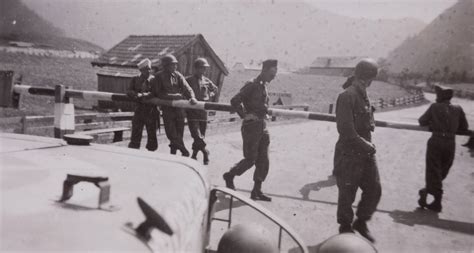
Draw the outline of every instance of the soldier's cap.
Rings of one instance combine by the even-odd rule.
[[[146,58],[142,60],[137,64],[138,69],[142,69],[146,67],[151,68],[151,61],[147,58]]]
[[[446,100],[450,100],[453,96],[453,94],[454,92],[452,88],[440,85],[435,85],[434,87],[437,98],[436,99],[437,102],[441,102]]]
[[[210,67],[210,66],[206,58],[200,57],[201,58],[197,58],[194,62],[194,66],[197,67]]]
[[[171,54],[169,54],[165,55],[165,56],[161,58],[161,64],[165,66],[170,64],[173,63],[178,63],[178,62],[175,56]]]
[[[262,62],[262,69],[265,69],[273,67],[277,67],[278,61],[275,59],[268,59]]]

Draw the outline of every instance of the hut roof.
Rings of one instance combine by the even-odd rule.
[[[195,34],[193,35],[131,35],[126,38],[108,51],[103,54],[97,59],[92,62],[92,65],[101,67],[106,66],[122,67],[129,68],[131,67],[136,68],[136,64],[141,60],[148,57],[152,62],[152,66],[159,66],[161,57],[167,54],[171,54],[178,55],[194,44],[197,40],[201,41],[204,47],[206,48],[210,55],[216,62],[219,68],[227,76],[228,71],[221,59],[217,55],[201,34]]]
[[[110,66],[105,66],[107,67],[98,68],[97,73],[97,75],[109,76],[122,77],[131,77],[136,76],[140,74],[140,71],[136,68],[129,68]]]

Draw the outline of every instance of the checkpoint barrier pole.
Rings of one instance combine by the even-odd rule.
[[[209,102],[204,102],[198,101],[196,105],[192,105],[186,100],[166,100],[155,98],[151,98],[143,102],[158,105],[190,109],[209,110],[234,112],[234,109],[228,104]],[[65,96],[72,98],[91,100],[118,101],[134,101],[124,94],[104,92],[67,89],[65,91]],[[298,118],[312,120],[335,122],[336,118],[335,115],[331,114],[303,111],[298,111],[282,109],[269,108],[267,113],[271,116],[281,116],[291,118]],[[419,131],[430,132],[428,127],[422,127],[416,124],[411,123],[384,121],[376,120],[375,122],[376,126],[381,127]],[[14,85],[13,92],[21,94],[34,94],[39,95],[54,96],[54,89],[48,88],[42,88],[23,85]],[[458,135],[465,135],[470,136],[473,131],[467,130],[469,131],[456,133]]]

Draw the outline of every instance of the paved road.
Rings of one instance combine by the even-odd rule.
[[[444,211],[439,216],[427,211],[417,212],[417,192],[424,184],[424,161],[426,142],[430,133],[378,128],[374,134],[374,141],[378,149],[377,154],[383,188],[383,195],[377,211],[369,225],[377,239],[376,247],[382,252],[439,252],[470,251],[474,250],[473,240],[474,230],[474,174],[472,170],[474,162],[474,155],[460,145],[468,140],[466,136],[457,137],[457,148],[455,162],[445,183]],[[270,155],[271,171],[262,189],[273,197],[272,203],[261,203],[285,220],[299,232],[310,248],[314,250],[316,245],[337,232],[338,226],[336,222],[337,189],[328,177],[332,169],[332,160],[337,134],[333,122],[300,121],[294,124],[283,123],[271,124],[270,129],[271,134]],[[207,140],[211,151],[211,163],[208,167],[211,180],[214,185],[223,185],[222,174],[242,157],[241,138],[238,126],[234,126],[225,131],[209,136]],[[380,113],[376,114],[376,119],[395,120],[414,122],[428,105],[403,110]],[[238,205],[234,212],[236,221],[262,222],[261,218],[246,208]],[[247,195],[252,187],[252,169],[234,181],[240,192]],[[473,101],[460,100],[473,127]],[[225,218],[227,211],[223,199],[217,214]],[[264,225],[276,239],[277,230],[265,223]],[[163,139],[159,152],[168,152]],[[226,228],[218,224],[212,229],[223,232]],[[284,240],[284,248],[292,248],[287,244],[288,240]],[[189,135],[186,139],[186,144],[190,147]],[[428,98],[433,99],[428,93]]]

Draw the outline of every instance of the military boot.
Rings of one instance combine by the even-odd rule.
[[[176,155],[177,151],[177,149],[175,148],[170,148],[170,154],[175,155]]]
[[[375,241],[374,237],[373,237],[368,229],[366,222],[358,219],[356,219],[352,225],[352,228],[356,231],[361,235],[371,242],[374,243]]]
[[[234,190],[236,189],[233,181],[234,177],[235,176],[230,173],[231,172],[227,172],[223,174],[223,178],[225,181],[226,187],[230,189]]]
[[[256,200],[266,201],[270,201],[273,200],[269,197],[263,194],[263,193],[261,190],[261,186],[262,182],[260,181],[255,181],[253,191],[252,189],[251,195],[251,199]]]
[[[193,152],[191,156],[192,159],[197,160],[197,158],[198,150],[193,150]]]
[[[421,208],[425,208],[427,205],[426,201],[427,197],[427,192],[425,188],[419,190],[419,197],[420,195],[418,202],[418,203]]]
[[[203,148],[201,151],[202,151],[203,155],[203,163],[204,165],[208,165],[209,163],[209,156],[210,154],[208,150]]]
[[[426,206],[426,208],[435,212],[439,212],[438,213],[442,211],[442,203],[441,205],[442,198],[442,194],[435,194],[434,197],[434,201]]]
[[[189,151],[185,148],[183,148],[180,150],[182,154],[182,156],[187,157],[191,156],[190,155]]]

